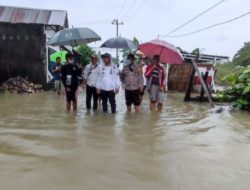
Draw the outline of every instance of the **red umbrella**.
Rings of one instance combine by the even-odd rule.
[[[155,55],[160,55],[160,61],[164,63],[175,64],[182,64],[184,60],[178,49],[173,45],[165,41],[160,40],[156,39],[146,43],[142,44],[138,47],[139,50],[144,53],[147,57],[151,57],[151,58]]]

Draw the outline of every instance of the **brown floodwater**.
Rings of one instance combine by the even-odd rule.
[[[143,105],[141,114],[127,114],[124,104],[124,96],[122,92],[118,97],[118,111],[116,115],[86,112],[85,107],[84,92],[79,93],[79,110],[77,114],[65,112],[64,98],[58,98],[53,92],[28,95],[0,95],[0,190],[80,190],[84,189],[91,190],[188,190],[248,190],[250,186],[250,132],[249,113],[230,111],[229,107],[224,107],[224,111],[218,114],[214,110],[208,109],[208,104],[183,103],[183,94],[168,94],[163,113],[159,114],[155,113],[151,114],[149,110],[146,96]]]

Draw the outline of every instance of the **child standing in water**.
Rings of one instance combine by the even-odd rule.
[[[65,88],[66,94],[66,107],[67,111],[70,111],[71,109],[71,104],[73,104],[73,111],[77,111],[77,93],[79,85],[78,76],[81,76],[81,70],[79,65],[74,64],[74,63],[73,55],[70,53],[67,54],[66,55],[66,64],[62,66],[61,71],[62,78],[62,82]]]

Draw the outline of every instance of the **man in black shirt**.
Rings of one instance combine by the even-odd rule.
[[[77,92],[79,85],[78,76],[81,76],[81,70],[79,65],[74,64],[74,62],[73,55],[69,53],[67,54],[66,55],[66,64],[62,66],[61,71],[62,82],[65,88],[66,94],[66,98],[67,102],[66,105],[67,111],[70,111],[71,109],[71,102],[73,102],[73,110],[76,111],[77,111]]]

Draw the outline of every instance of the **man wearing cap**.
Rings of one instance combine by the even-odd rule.
[[[135,58],[134,54],[130,54],[127,56],[128,64],[128,65],[124,67],[124,68],[121,75],[122,79],[124,79],[125,83],[125,96],[127,108],[127,111],[130,113],[132,110],[131,105],[132,107],[132,103],[135,107],[135,112],[138,113],[140,112],[140,107],[141,101],[140,94],[143,90],[143,84],[144,86],[143,78],[143,74],[140,66],[135,64]]]
[[[98,66],[99,68],[98,61],[98,56],[96,55],[92,55],[91,58],[91,63],[86,66],[83,75],[84,82],[86,85],[86,106],[87,110],[90,110],[91,108],[91,104],[92,98],[93,96],[93,109],[94,111],[97,110],[98,104],[98,96],[96,86],[97,79],[98,73]]]
[[[160,65],[160,58],[158,55],[154,55],[153,58],[152,64],[148,65],[146,69],[145,77],[146,77],[148,81],[147,86],[148,92],[149,90],[150,100],[150,107],[151,111],[155,111],[156,109],[156,104],[158,104],[158,111],[161,112],[162,110],[164,98],[165,83],[165,79],[166,77],[164,68]]]
[[[111,59],[112,59],[111,55],[107,53],[106,53],[102,55],[103,63],[99,68],[98,76],[96,86],[97,90],[97,94],[100,94],[102,101],[103,112],[107,114],[108,108],[108,100],[112,108],[111,109],[112,113],[116,113],[116,102],[115,95],[119,93],[119,89],[121,84],[119,75],[119,71],[117,67],[113,64],[112,63]]]

